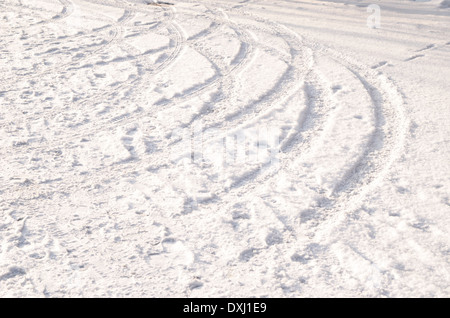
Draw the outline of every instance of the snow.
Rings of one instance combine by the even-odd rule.
[[[148,5],[144,0],[3,0],[0,4],[0,137],[0,297],[450,297],[450,120],[448,78],[450,71],[450,1],[364,1],[174,0],[172,4]]]

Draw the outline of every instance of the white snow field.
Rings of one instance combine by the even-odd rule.
[[[0,297],[450,297],[450,1],[364,0],[357,1],[267,0],[170,0],[174,5],[149,5],[143,0],[1,0],[0,9]]]

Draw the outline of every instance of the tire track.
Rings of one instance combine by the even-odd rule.
[[[370,191],[387,173],[391,165],[400,155],[404,142],[408,125],[408,121],[404,111],[404,102],[402,97],[395,86],[387,77],[365,65],[352,60],[349,56],[325,47],[317,43],[305,40],[303,44],[315,52],[332,58],[338,63],[343,65],[348,68],[351,73],[356,76],[363,85],[373,102],[376,121],[376,128],[374,134],[368,144],[368,148],[357,161],[352,168],[348,171],[338,187],[334,192],[335,202],[347,201],[349,197],[362,197]],[[382,140],[383,142],[382,153],[377,152],[377,144]],[[380,160],[382,158],[382,162],[376,164],[375,161]],[[377,169],[369,168],[372,166],[378,167]]]
[[[275,106],[271,107],[266,107],[265,111],[261,115],[256,117],[253,124],[254,126],[258,121],[258,119],[262,118],[272,111],[272,108],[278,106],[284,102],[297,92],[298,88],[298,84],[296,84],[282,91],[284,92],[280,94],[274,94],[275,96],[265,103],[269,105],[274,102]],[[261,169],[258,169],[253,171],[247,172],[246,178],[241,178],[238,181],[231,185],[231,189],[239,187],[244,179],[248,181],[252,179],[260,173]],[[229,126],[237,126],[240,127],[235,129],[237,129],[251,125],[249,121],[251,116],[246,116],[245,120],[241,120],[238,125],[235,122]],[[300,63],[301,66],[303,64],[298,57],[296,60],[294,56],[293,61],[301,62]],[[290,47],[292,52],[294,50],[292,45],[286,40]],[[211,142],[211,140],[206,140],[205,143]],[[301,73],[294,73],[301,78],[299,75]],[[280,34],[279,30],[277,30],[276,34]],[[216,137],[214,139],[219,139],[223,137]],[[214,192],[223,192],[219,190]],[[299,57],[301,55],[296,52]],[[244,67],[244,64],[239,66]],[[290,76],[295,77],[295,74]],[[217,126],[220,126],[220,121]],[[254,44],[254,41],[250,42]],[[287,74],[290,74],[288,70]]]
[[[387,79],[385,84],[380,84],[382,76],[377,72],[355,62],[342,53],[334,52],[315,43],[304,40],[283,27],[259,18],[254,19],[264,25],[264,30],[283,37],[291,50],[291,65],[301,65],[301,68],[289,68],[268,95],[264,95],[260,100],[249,105],[246,109],[226,118],[228,121],[205,114],[198,114],[188,125],[192,125],[194,121],[204,119],[212,121],[207,128],[218,127],[223,129],[256,125],[263,116],[255,116],[255,113],[267,114],[297,92],[299,85],[290,83],[302,78],[306,72],[305,92],[308,102],[309,113],[300,114],[297,127],[282,141],[281,150],[288,156],[288,152],[312,146],[311,140],[317,137],[316,134],[326,122],[330,104],[328,95],[331,93],[321,84],[315,73],[309,69],[305,61],[307,53],[295,50],[299,47],[308,47],[310,51],[333,58],[336,62],[347,67],[350,73],[357,77],[372,98],[377,118],[376,131],[368,145],[368,149],[364,152],[350,170],[346,173],[333,193],[330,203],[321,209],[323,213],[330,213],[343,202],[360,202],[357,200],[348,198],[361,197],[370,190],[364,190],[376,185],[377,181],[382,179],[400,151],[405,128],[404,115],[401,110],[402,105],[401,97]],[[222,75],[211,82],[171,101],[172,106],[190,99],[217,84],[222,90],[233,87],[234,75],[249,66],[252,60],[251,56],[258,45],[245,26],[227,22],[226,18],[218,22],[231,24],[242,43],[247,43],[237,55],[241,57],[228,72],[221,70]],[[133,114],[126,114],[122,117],[110,119],[110,124],[101,124],[91,129],[75,132],[72,140],[95,134],[100,131],[107,131],[120,125],[126,125],[147,114],[140,112]],[[183,43],[187,41],[183,31],[177,23],[170,22],[172,36],[176,39],[176,45],[170,57],[152,72],[152,77],[172,65],[182,50]],[[271,176],[259,176],[261,169],[248,172],[231,186],[238,192],[246,184],[254,183],[261,179],[268,180]],[[136,84],[136,92],[145,88],[145,80],[141,77],[125,84]],[[68,140],[63,137],[52,141],[53,146]],[[175,12],[171,9],[167,15],[170,21],[174,20]],[[383,96],[388,96],[392,99],[398,99],[395,103],[390,100],[378,101]],[[383,149],[381,154],[375,149],[382,139]],[[397,113],[388,113],[389,104],[395,109]],[[387,122],[386,126],[381,125],[382,117]],[[127,13],[126,11],[121,22],[126,21]],[[227,95],[224,104],[231,100]],[[249,19],[248,14],[243,15]],[[117,88],[122,89],[124,85]]]
[[[246,58],[249,54],[247,50],[252,46],[246,44],[244,50],[241,50],[239,62],[226,74],[229,75],[238,72],[245,68],[252,59]],[[276,101],[277,99],[281,99],[280,103],[288,98],[293,94],[295,94],[298,88],[298,84],[295,84],[288,88],[289,89],[284,89],[282,93],[274,94],[276,96],[272,98],[271,97],[270,101],[266,101],[266,105],[270,105],[271,103]],[[177,99],[177,102],[186,101],[183,97],[191,98],[197,95],[202,92],[207,88],[215,84],[215,81],[206,87],[195,91],[190,94],[186,94]],[[240,31],[241,36],[245,36],[245,42],[241,43],[251,43],[254,45],[256,45],[254,40],[250,40],[251,35],[250,35],[242,30],[246,29],[241,27],[236,31],[238,32]],[[115,121],[115,123],[120,123],[123,125],[125,125],[135,118],[134,117],[126,116],[119,121]],[[254,115],[249,113],[245,120],[241,120],[240,123],[243,126],[248,125],[248,120]],[[194,121],[206,116],[200,115],[191,120],[188,126],[194,122]],[[266,112],[270,112],[271,106],[270,108],[264,112],[262,112],[261,117],[266,115]],[[171,103],[175,104],[173,100],[172,98]],[[301,59],[297,58],[297,63]],[[245,50],[246,54],[243,54],[243,51]],[[231,123],[229,126],[233,126]],[[292,44],[290,46],[292,49]],[[278,102],[275,104],[279,104]],[[168,151],[170,152],[170,148]]]
[[[176,96],[168,100],[159,102],[157,106],[165,106],[169,104],[173,106],[187,101],[197,96],[214,87],[222,87],[226,86],[231,87],[235,79],[233,78],[234,74],[239,73],[246,65],[252,61],[251,57],[254,53],[253,46],[251,43],[250,36],[242,29],[237,26],[226,18],[225,19],[215,18],[211,16],[207,18],[214,21],[216,26],[220,26],[224,24],[224,20],[228,20],[231,25],[227,25],[234,30],[241,43],[241,48],[237,57],[237,61],[233,61],[233,66],[228,69],[222,69],[219,65],[220,62],[216,61],[217,58],[213,57],[205,50],[201,50],[197,43],[203,40],[196,36],[189,41],[187,45],[195,50],[206,58],[213,66],[218,74],[216,77],[204,84],[180,96]],[[196,120],[201,118],[203,114],[198,114],[194,116]],[[202,34],[206,35],[212,34],[213,30],[209,30],[209,31]],[[225,89],[221,89],[222,93]]]
[[[104,125],[98,124],[97,129],[89,130],[85,131],[85,128],[81,134],[76,133],[71,136],[70,140],[74,140],[77,139],[94,134],[100,131],[107,131],[116,127],[120,124],[122,126],[133,121],[137,118],[142,117],[142,113],[133,114],[127,115],[112,119],[113,122],[109,125]],[[239,60],[235,63],[233,67],[229,72],[229,74],[241,71],[247,65],[246,63],[252,60],[247,58],[247,56],[251,45],[244,45],[241,50]],[[237,33],[242,36],[247,36],[246,40],[248,44],[252,42],[249,40],[250,35],[242,30],[238,29],[242,33]],[[61,142],[67,142],[68,140],[64,136],[60,138]],[[175,32],[178,34],[182,34],[182,30],[177,29]],[[53,139],[52,144],[57,146],[58,142]],[[178,53],[175,53],[174,56],[178,56]],[[234,25],[235,29],[238,28]],[[191,94],[189,97],[193,96]],[[115,168],[112,170],[116,170]]]
[[[212,82],[208,85],[200,90],[190,93],[188,97],[194,97],[210,87],[218,84],[222,93],[226,92],[222,102],[215,107],[227,107],[236,104],[229,95],[233,93],[233,84],[236,80],[234,76],[238,74],[248,67],[253,63],[256,56],[256,48],[260,47],[265,50],[266,46],[262,45],[247,31],[248,27],[239,25],[229,19],[225,12],[221,9],[219,11],[224,13],[224,19],[216,20],[218,24],[228,21],[228,27],[231,27],[239,37],[241,42],[241,49],[238,55],[238,60],[230,70],[223,73],[222,78]],[[276,106],[276,100],[285,98],[297,86],[295,82],[294,78],[299,78],[301,72],[295,67],[288,66],[288,70],[283,74],[275,87],[269,90],[269,92],[258,100],[247,105],[245,109],[228,115],[228,117],[211,123],[209,127],[221,128],[225,125],[231,127],[241,125],[251,118],[256,113],[261,112],[272,104]],[[291,54],[294,55],[288,62],[292,65],[300,65],[300,69],[304,68],[302,59],[300,58],[301,52],[297,52],[294,44],[289,44],[289,40],[285,39],[286,43],[291,47]],[[195,121],[201,119],[207,121],[216,114],[197,114],[194,118]],[[286,61],[285,57],[281,55],[280,60]],[[184,95],[177,102],[182,103]],[[283,86],[287,86],[287,88],[280,89],[277,89]],[[271,33],[280,34],[276,30]]]
[[[301,86],[284,100],[279,102],[279,107],[282,112],[286,113],[285,118],[291,117],[292,113],[296,113],[296,123],[279,141],[279,146],[278,151],[280,166],[272,166],[273,162],[268,162],[237,177],[235,181],[225,188],[218,188],[214,191],[223,201],[227,201],[224,197],[235,196],[239,197],[245,195],[248,190],[246,186],[253,184],[267,184],[281,171],[287,171],[294,161],[299,161],[310,153],[316,139],[321,138],[321,135],[325,129],[326,124],[334,105],[331,99],[331,93],[329,87],[323,83],[323,75],[314,69],[314,58],[311,56],[308,72]],[[238,130],[270,123],[270,116],[266,123],[261,119],[268,116],[272,110],[270,108],[268,111],[235,129]],[[286,108],[285,103],[296,95],[300,89],[304,94],[306,108],[297,108],[296,104],[289,106],[293,109]]]
[[[347,201],[346,208],[354,207],[386,176],[395,160],[399,158],[404,144],[409,124],[404,109],[404,101],[395,84],[384,75],[354,60],[340,52],[321,46],[318,51],[332,58],[338,63],[348,68],[351,73],[356,76],[366,89],[366,93],[371,97],[376,120],[376,125],[374,133],[368,142],[367,148],[354,165],[348,171],[333,194],[335,205],[340,206]],[[325,208],[329,214],[332,210],[332,205]]]
[[[314,52],[331,58],[337,63],[347,68],[350,73],[358,79],[365,89],[372,102],[375,119],[375,130],[370,138],[364,151],[356,161],[344,175],[335,188],[328,202],[321,206],[318,213],[323,221],[335,215],[339,215],[357,207],[365,196],[369,194],[388,173],[392,165],[400,156],[406,135],[408,123],[403,107],[404,101],[394,83],[381,73],[353,60],[347,55],[340,52],[336,52],[319,44],[306,40],[301,40],[303,45],[310,48]],[[331,103],[320,104],[324,107],[312,104],[323,102],[319,96],[323,96],[324,88],[317,90],[317,80],[310,76],[306,81],[305,90],[308,97],[309,111],[299,122],[296,133],[294,133],[282,143],[281,149],[285,151],[298,147],[311,146],[310,142],[301,142],[302,138],[296,137],[299,132],[306,133],[312,120],[317,124],[316,130],[312,129],[309,137],[314,138],[315,133],[321,130],[326,123]],[[249,189],[243,185],[250,184],[263,184],[275,176],[277,172],[264,176],[260,176],[261,167],[252,171],[248,171],[226,191],[218,191],[218,196],[221,201],[226,201],[234,193],[238,197],[247,193]],[[314,114],[313,108],[323,111],[320,115]],[[237,121],[232,121],[234,125]],[[286,165],[290,165],[289,160]],[[288,167],[284,166],[282,170]]]
[[[234,30],[241,42],[241,48],[232,66],[229,70],[221,70],[221,75],[193,90],[192,89],[180,96],[176,96],[168,100],[163,100],[158,102],[158,106],[177,105],[195,97],[214,87],[220,87],[222,93],[232,91],[232,89],[226,89],[233,87],[233,84],[236,80],[233,75],[240,72],[250,64],[248,63],[252,63],[255,56],[255,52],[254,47],[259,46],[267,49],[267,47],[252,39],[252,35],[247,31],[245,27],[242,27],[230,20],[229,18],[223,10],[219,10],[223,16],[223,18],[217,18],[217,14],[211,9],[207,7],[209,12],[214,15],[207,18],[212,20],[215,26],[220,26],[225,23],[227,26]],[[216,71],[219,71],[219,65],[213,61],[213,58],[206,56],[207,52],[203,51],[199,53],[205,56],[213,65],[216,69]],[[193,116],[193,118],[187,125],[189,126],[195,120],[199,120],[208,116],[205,114],[197,114]],[[191,47],[198,50],[197,46],[187,43]],[[208,32],[201,33],[207,35],[213,33],[209,29]],[[230,98],[229,96],[223,98],[226,100]],[[285,58],[281,57],[282,60],[287,62]],[[192,39],[197,40],[197,36]]]
[[[247,67],[251,63],[253,58],[245,58],[250,54],[249,49],[250,48],[253,55],[254,51],[253,47],[257,45],[256,41],[251,39],[252,36],[247,32],[245,31],[245,27],[239,27],[238,30],[233,22],[233,28],[237,34],[242,34],[245,38],[244,42],[241,39],[241,43],[250,43],[250,45],[246,44],[242,45],[241,52],[237,55],[241,55],[239,62],[225,75],[231,75],[241,71]],[[183,128],[189,127],[195,120],[203,119],[208,116],[204,114],[197,114],[199,115],[194,115],[193,119],[185,126]],[[200,89],[187,96],[191,98],[199,93],[203,92],[204,89]],[[224,74],[225,80],[233,82],[234,78],[230,77],[226,78]],[[222,90],[223,90],[224,83],[224,79],[222,78],[220,79]],[[220,126],[220,122],[219,124],[214,123],[210,127],[204,128],[207,129],[216,126]],[[244,126],[248,125],[245,120],[241,120],[241,125]],[[286,99],[285,94],[281,94],[278,96],[284,100]],[[267,116],[266,112],[262,112],[260,117]],[[211,82],[205,89],[215,84],[215,82]],[[186,95],[184,95],[180,98],[180,102],[181,102]],[[293,95],[297,89],[297,88],[292,88],[293,92]],[[223,19],[216,22],[219,23],[223,23]],[[229,20],[225,13],[225,19]],[[289,93],[286,97],[290,97]]]

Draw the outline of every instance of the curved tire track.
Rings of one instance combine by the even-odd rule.
[[[375,70],[351,60],[348,55],[333,51],[318,44],[304,39],[281,25],[252,15],[234,10],[232,14],[238,14],[259,23],[260,30],[282,37],[289,47],[291,55],[288,68],[268,94],[264,95],[257,101],[252,103],[224,118],[218,118],[213,114],[196,113],[188,126],[199,120],[206,120],[210,127],[227,129],[258,125],[263,117],[268,114],[298,91],[299,85],[296,81],[305,81],[305,93],[309,104],[307,113],[299,114],[298,124],[281,142],[281,150],[288,166],[282,165],[283,169],[288,168],[290,159],[289,153],[299,151],[304,153],[308,152],[308,147],[313,147],[313,141],[326,123],[330,105],[329,93],[315,73],[314,67],[308,59],[309,52],[326,55],[344,66],[359,79],[372,100],[376,119],[375,131],[364,152],[338,183],[328,204],[322,208],[322,213],[330,213],[346,202],[351,202],[355,205],[386,175],[391,165],[399,155],[405,136],[406,123],[401,96],[390,81]],[[259,44],[248,31],[250,26],[233,22],[220,9],[216,11],[209,9],[211,13],[218,12],[224,16],[220,20],[215,13],[207,17],[216,22],[216,25],[225,24],[234,30],[243,48],[238,54],[238,61],[228,70],[220,69],[221,75],[181,96],[175,98],[165,104],[172,107],[179,103],[187,101],[213,87],[232,92],[236,74],[251,66],[252,58],[256,48],[267,50],[266,46]],[[139,90],[145,90],[146,81],[172,66],[182,52],[183,45],[189,45],[182,29],[175,21],[175,9],[161,7],[166,13],[166,24],[175,41],[175,46],[169,56],[159,65],[148,73],[119,86],[119,90],[130,84],[134,86],[135,98],[139,99]],[[75,131],[69,140],[74,140],[135,122],[148,114],[140,112],[102,120],[93,127]],[[226,191],[239,192],[241,187],[247,184],[266,181],[277,175],[273,173],[266,174],[260,169],[247,172]],[[123,17],[119,19],[118,25],[125,23],[132,17],[131,12],[126,10]],[[52,146],[68,142],[66,135],[51,141]],[[225,93],[225,97],[222,105],[226,106],[233,97],[229,93]],[[116,29],[115,41],[120,45],[120,30]],[[213,57],[206,52],[199,52],[213,63]],[[383,146],[380,152],[375,149],[382,140]],[[202,39],[199,35],[191,39],[193,43]],[[138,57],[139,62],[145,65],[145,57]],[[99,98],[105,98],[110,92],[106,92]],[[219,71],[219,65],[215,64],[216,70]],[[155,111],[152,107],[146,111]],[[287,57],[280,55],[280,60]],[[168,153],[170,148],[163,152]],[[47,144],[40,147],[46,148]]]

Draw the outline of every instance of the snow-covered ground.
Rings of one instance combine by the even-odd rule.
[[[423,297],[450,297],[450,1],[371,0],[367,1],[257,0],[170,0],[174,5],[149,6],[142,0],[1,0],[0,7],[0,297]]]

